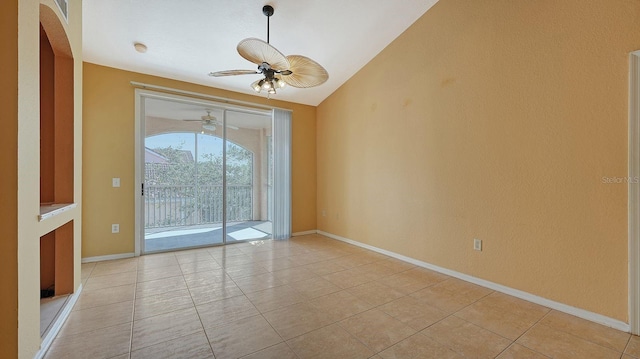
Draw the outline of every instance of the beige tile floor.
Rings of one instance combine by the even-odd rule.
[[[60,312],[65,306],[67,302],[70,299],[70,295],[64,295],[55,297],[45,298],[40,300],[40,334],[42,338],[48,331],[51,327],[51,325],[57,318]]]
[[[218,358],[378,358],[617,358],[627,359],[640,358],[640,338],[366,250],[317,235],[309,235],[285,241],[265,241],[145,256],[139,258],[83,264],[82,271],[84,289],[68,319],[47,353],[46,358]]]

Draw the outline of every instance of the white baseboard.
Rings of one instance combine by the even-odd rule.
[[[52,324],[52,326],[41,342],[40,350],[35,355],[34,359],[39,359],[43,358],[49,348],[67,319],[69,315],[77,301],[81,293],[83,288],[82,283],[78,288],[70,297],[67,301],[59,314],[55,320]]]
[[[500,292],[534,303],[562,312],[587,320],[626,332],[630,332],[630,324],[599,314],[541,297],[535,295],[530,293],[515,289],[499,284],[445,268],[441,267],[392,252],[323,231],[317,230],[318,234],[341,241],[379,253],[425,268],[444,274],[475,284]]]
[[[306,235],[315,234],[319,231],[315,230],[307,230],[309,231],[304,231],[292,233],[292,237]]]
[[[117,254],[101,256],[88,257],[82,258],[81,263],[86,263],[103,261],[121,259],[130,258],[134,257],[134,253],[120,253],[122,254]]]

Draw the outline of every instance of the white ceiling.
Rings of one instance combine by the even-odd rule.
[[[175,79],[250,94],[257,95],[249,86],[260,75],[247,75],[219,78],[208,77],[208,72],[235,69],[256,69],[257,66],[243,59],[236,51],[237,42],[245,38],[254,37],[266,40],[266,18],[262,13],[262,5],[269,4],[276,8],[271,20],[270,43],[285,55],[299,54],[312,58],[326,68],[330,76],[327,82],[315,88],[299,89],[289,86],[279,91],[273,98],[316,106],[345,82],[438,1],[436,0],[266,0],[120,0],[83,0],[83,53],[84,61],[116,68]],[[144,43],[149,49],[145,54],[136,52],[132,44],[136,42]]]

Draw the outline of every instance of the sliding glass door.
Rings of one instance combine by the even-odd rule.
[[[249,114],[230,110],[226,110],[226,116],[228,125],[227,130],[225,154],[226,180],[226,242],[242,241],[271,238],[272,232],[272,220],[269,216],[271,204],[270,199],[272,176],[270,171],[273,161],[270,155],[272,124],[271,116]]]
[[[271,201],[272,195],[272,119],[270,113],[263,111],[247,111],[217,107],[211,104],[186,102],[172,99],[147,97],[141,100],[143,118],[144,150],[142,209],[144,226],[141,252],[146,253],[223,244],[258,239],[268,239],[272,237]]]

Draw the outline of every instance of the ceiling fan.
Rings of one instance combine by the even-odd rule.
[[[254,38],[248,38],[239,42],[236,49],[242,57],[258,66],[257,70],[233,70],[213,72],[209,73],[210,76],[216,77],[255,74],[262,74],[264,77],[252,83],[251,87],[258,93],[264,90],[269,94],[276,94],[276,88],[283,88],[286,84],[299,88],[308,88],[320,85],[327,81],[328,73],[324,68],[312,59],[299,55],[292,55],[286,56],[269,44],[269,18],[274,14],[274,8],[269,5],[265,5],[262,10],[263,14],[267,17],[267,42]]]
[[[211,116],[211,110],[206,110],[207,115],[201,116],[201,119],[183,119],[183,121],[198,121],[202,122],[202,128],[211,131],[215,131],[217,127],[215,126],[219,126],[221,127],[225,125],[214,116]],[[226,127],[231,129],[238,130],[239,128],[235,126],[227,125]]]

